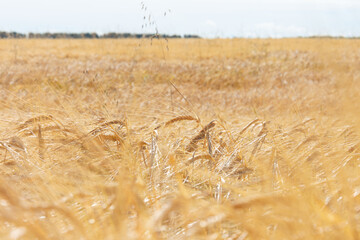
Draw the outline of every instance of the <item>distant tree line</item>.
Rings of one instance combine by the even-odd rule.
[[[26,35],[24,34],[19,33],[15,32],[0,32],[0,38],[26,38]]]
[[[35,38],[58,39],[88,39],[109,38],[113,39],[122,38],[201,38],[197,35],[183,35],[185,36],[177,35],[155,34],[144,34],[122,33],[118,33],[112,32],[100,35],[96,33],[31,33],[25,34],[14,32],[0,32],[0,38],[27,38],[31,39]]]
[[[338,36],[322,35],[314,35],[316,36],[302,37],[299,38],[317,38],[332,39],[359,39],[359,37],[355,36],[348,37],[347,35],[347,37],[343,36]]]

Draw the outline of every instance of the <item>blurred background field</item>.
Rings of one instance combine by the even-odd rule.
[[[0,42],[0,239],[340,239],[356,239],[360,237],[360,156],[359,121],[360,39],[152,39],[45,40],[35,39],[7,39]]]

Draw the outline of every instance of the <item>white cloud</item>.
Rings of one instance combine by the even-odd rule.
[[[335,7],[333,6],[340,7],[349,7],[360,6],[360,2],[357,0],[274,0],[270,1],[266,0],[255,0],[251,1],[247,0],[240,0],[244,4],[254,3],[252,4],[261,4],[270,6],[271,5],[294,5],[301,6],[299,5],[312,6],[319,5],[325,7],[323,8],[330,7]]]
[[[271,37],[290,37],[303,36],[308,34],[308,32],[305,28],[297,26],[291,25],[285,26],[287,25],[282,25],[276,24],[272,22],[265,22],[258,24],[254,25],[251,29],[245,29],[245,34],[249,37],[256,37],[260,36]]]
[[[208,26],[206,27],[216,28],[217,26],[217,24],[212,20],[206,20],[204,23],[204,25]]]
[[[349,7],[354,6],[359,6],[360,4],[358,0],[304,0],[300,1],[296,0],[296,1],[293,0],[292,2],[298,2],[306,4],[323,4],[324,6],[328,5],[341,6]]]

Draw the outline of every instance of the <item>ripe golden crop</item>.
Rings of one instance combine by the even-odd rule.
[[[14,39],[0,41],[0,165],[0,239],[340,239],[355,239],[360,237],[360,154],[359,121],[360,41],[345,39],[292,39],[270,40],[218,39],[214,40],[196,39],[145,40],[57,40]]]

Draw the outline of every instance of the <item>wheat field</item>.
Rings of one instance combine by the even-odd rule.
[[[99,40],[48,40],[12,39],[0,41],[0,239],[304,239],[360,239],[360,96],[360,40],[340,39],[311,39],[247,40],[243,39]]]

